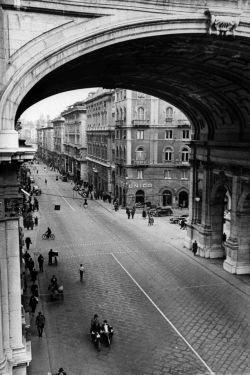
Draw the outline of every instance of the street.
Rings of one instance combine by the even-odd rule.
[[[42,311],[46,318],[45,336],[39,338],[34,324],[35,318],[31,316],[31,335],[33,359],[28,370],[29,375],[47,375],[48,370],[54,373],[61,367],[70,375],[138,375],[187,374],[250,375],[250,335],[249,279],[227,274],[222,268],[222,261],[200,259],[182,246],[186,231],[177,225],[169,223],[169,217],[155,218],[155,223],[152,227],[141,217],[141,211],[136,212],[134,219],[128,220],[124,210],[114,211],[112,204],[88,200],[87,210],[83,206],[83,199],[72,190],[73,186],[68,182],[56,181],[56,172],[43,169],[43,165],[37,165],[39,173],[31,168],[36,183],[42,190],[42,195],[38,197],[40,210],[38,214],[39,224],[33,231],[24,229],[25,237],[29,235],[33,243],[30,250],[38,268],[37,258],[40,253],[46,258],[44,272],[38,274],[39,306],[35,312]],[[91,319],[96,312],[102,322],[105,318],[114,328],[114,337],[110,349],[103,343],[100,353],[92,343],[89,332]],[[64,287],[64,300],[51,301],[48,286],[53,275],[58,278],[58,283]],[[48,253],[50,249],[59,251],[58,266],[48,266]],[[41,240],[48,226],[55,235],[55,240]],[[82,284],[80,281],[78,270],[81,262],[86,270]],[[247,287],[242,291],[239,287],[242,283]],[[60,205],[60,210],[55,210],[55,205]],[[27,299],[30,295],[28,288]]]

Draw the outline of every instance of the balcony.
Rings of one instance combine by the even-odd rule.
[[[150,165],[149,160],[135,160],[133,159],[131,163],[133,165],[131,166],[138,167],[148,167],[149,163]]]
[[[168,122],[172,122],[173,120],[173,115],[166,115],[165,121]]]
[[[150,120],[146,120],[145,118],[144,120],[138,119],[134,119],[136,120],[132,120],[132,124],[135,126],[142,127],[143,125],[143,127],[151,125],[150,124]]]
[[[123,158],[116,157],[115,160],[116,163],[122,165],[126,164],[126,160]]]
[[[116,126],[123,126],[124,124],[124,120],[116,120],[115,122]]]
[[[175,163],[177,167],[190,167],[190,165],[189,161],[186,161],[176,160]]]

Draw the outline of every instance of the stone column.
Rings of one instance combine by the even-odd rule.
[[[195,177],[196,171],[195,164],[195,160],[190,160],[190,182],[189,203],[189,218],[187,222],[187,235],[184,240],[184,246],[189,249],[193,248],[192,247],[193,231],[193,225],[195,218],[195,205],[194,201],[195,193]]]
[[[0,282],[1,280],[0,289],[0,373],[3,374],[7,374],[7,358],[4,352],[4,330],[2,308],[3,304],[2,291],[2,282],[1,267],[0,270]],[[0,233],[2,236],[2,229]],[[2,256],[1,259],[1,264],[2,262]]]
[[[223,268],[227,271],[233,274],[237,273],[236,270],[238,254],[238,238],[237,227],[239,227],[236,222],[240,219],[236,215],[238,198],[239,198],[241,191],[240,177],[236,175],[233,175],[232,182],[232,189],[231,212],[231,216],[230,235],[225,244],[226,254],[226,259],[223,264]]]
[[[199,228],[199,253],[201,257],[209,258],[210,256],[211,238],[211,234],[210,203],[211,185],[212,181],[211,180],[212,176],[211,169],[211,163],[203,161],[202,163],[203,167],[202,182],[202,200],[197,204],[201,205],[200,211],[201,222]],[[198,179],[197,184],[198,188],[199,181]]]
[[[21,306],[21,291],[20,266],[19,243],[19,238],[18,234],[19,232],[19,228],[18,219],[14,219],[6,221],[7,252],[7,273],[8,281],[9,303],[9,310],[10,332],[10,343],[12,349],[23,347],[22,338],[22,329]]]

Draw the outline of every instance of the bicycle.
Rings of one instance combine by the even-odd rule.
[[[42,239],[49,239],[54,240],[55,239],[55,235],[51,233],[49,236],[45,233],[45,234],[42,235]]]

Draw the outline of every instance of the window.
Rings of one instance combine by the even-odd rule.
[[[143,147],[139,147],[136,152],[136,159],[137,161],[144,160],[144,151]]]
[[[138,118],[139,120],[143,120],[144,118],[144,108],[143,107],[139,107],[138,110]]]
[[[173,139],[173,131],[171,130],[166,130],[165,134],[165,138],[168,139]]]
[[[173,108],[172,107],[168,107],[167,109],[166,107],[166,118],[173,118]]]
[[[185,170],[181,171],[181,179],[187,179],[188,178],[187,175],[187,171],[183,171]]]
[[[171,171],[169,170],[164,170],[164,178],[167,179],[171,179]]]
[[[143,179],[143,171],[141,170],[137,170],[137,178],[139,179]]]
[[[120,120],[124,119],[123,118],[123,112],[121,107],[120,109]]]
[[[142,130],[138,130],[137,133],[137,139],[144,139],[144,131]]]
[[[183,150],[182,148],[181,159],[183,162],[187,162],[189,159],[189,150],[186,148],[184,148]]]
[[[183,130],[183,139],[189,139],[189,132],[191,131],[187,130]]]
[[[126,90],[124,90],[123,94],[123,98],[126,99]]]
[[[172,159],[172,149],[168,148],[165,150],[165,161],[171,161]]]
[[[123,134],[122,138],[125,139],[126,139],[126,130],[123,130]]]

